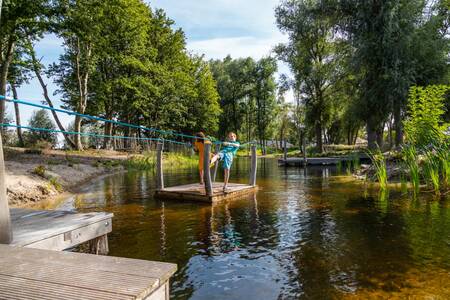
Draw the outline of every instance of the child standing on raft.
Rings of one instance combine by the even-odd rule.
[[[200,178],[200,184],[203,185],[204,183],[204,144],[208,144],[212,143],[208,140],[207,141],[205,134],[202,132],[198,132],[196,135],[196,139],[194,145],[194,150],[198,152],[199,156],[199,162],[198,166]]]
[[[236,133],[230,132],[227,136],[227,140],[221,144],[225,147],[211,159],[211,166],[213,166],[216,161],[219,160],[223,162],[224,176],[224,182],[223,191],[226,192],[229,178],[230,174],[230,171],[234,156],[240,147],[240,143],[236,141]]]

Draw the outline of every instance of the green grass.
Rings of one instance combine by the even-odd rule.
[[[164,153],[163,160],[163,169],[188,168],[192,168],[198,166],[198,156],[190,156],[181,154],[173,153]],[[142,155],[134,156],[130,158],[125,161],[125,166],[130,169],[143,170],[153,170],[156,166],[156,152],[149,152]]]
[[[413,146],[408,146],[403,149],[403,158],[407,169],[409,173],[410,180],[413,188],[414,193],[418,193],[419,192],[420,182],[420,178],[419,171],[420,173],[419,160],[416,148]]]
[[[380,186],[380,189],[383,191],[387,190],[388,186],[388,178],[387,171],[386,160],[383,154],[379,151],[377,152],[369,152],[369,155],[372,161],[372,163],[375,169],[375,174]]]
[[[439,175],[440,167],[440,162],[439,158],[432,153],[431,152],[427,152],[426,154],[426,158],[424,162],[424,174],[423,174],[428,186],[432,188],[435,193],[435,194],[439,195],[440,193],[440,173]]]

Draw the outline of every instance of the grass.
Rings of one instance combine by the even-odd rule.
[[[32,173],[41,177],[44,177],[45,179],[45,174],[46,170],[45,166],[41,165],[36,166],[33,170]]]
[[[184,168],[190,168],[198,166],[198,156],[191,156],[175,153],[164,153],[163,162],[163,166],[165,169]],[[156,153],[152,152],[148,152],[143,155],[134,156],[125,161],[125,166],[130,169],[143,170],[153,170],[156,166]]]
[[[408,146],[403,149],[403,158],[406,165],[406,169],[408,170],[410,179],[413,189],[414,193],[419,193],[420,181],[419,171],[420,173],[419,160],[416,148],[413,146]]]
[[[426,154],[426,158],[424,164],[424,176],[425,180],[427,183],[427,185],[431,187],[435,193],[435,194],[439,195],[440,193],[440,159],[432,153],[431,152],[427,152]]]
[[[379,151],[377,152],[369,152],[369,155],[372,161],[372,163],[375,169],[375,174],[379,183],[381,191],[382,190],[383,191],[387,190],[388,186],[388,178],[387,171],[386,160],[383,154]]]

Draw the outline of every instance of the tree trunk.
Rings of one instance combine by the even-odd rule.
[[[401,109],[398,104],[394,109],[394,119],[395,139],[395,146],[398,147],[403,143],[403,129],[402,122]]]
[[[54,108],[53,104],[49,96],[47,86],[44,81],[41,75],[40,70],[40,64],[36,57],[36,55],[33,48],[32,47],[30,42],[29,44],[29,50],[32,61],[32,64],[33,70],[40,84],[43,91],[43,95],[49,107]],[[52,115],[59,129],[59,130],[64,132],[66,131],[64,127],[60,121],[58,116],[56,112],[53,110],[51,110]],[[70,148],[75,148],[75,145],[71,138],[70,138],[68,134],[63,133],[64,138],[67,144]]]
[[[379,148],[382,149],[384,144],[384,124],[376,131],[377,137],[377,143]]]
[[[80,134],[75,134],[74,137],[75,148],[80,151],[82,151],[83,150],[82,139]],[[81,123],[82,119],[80,116],[76,115],[75,117],[74,124],[74,131],[80,133],[81,131]]]
[[[373,150],[377,149],[377,134],[376,130],[373,125],[368,122],[366,127],[367,131],[367,135],[368,145],[369,150]]]
[[[14,53],[15,43],[11,36],[8,42],[6,53],[2,62],[0,78],[0,95],[5,96],[6,96],[6,90],[8,74],[10,65],[12,61]],[[7,101],[4,100],[0,101],[0,123],[4,123],[6,107],[6,102]],[[2,127],[2,132],[4,132],[5,128],[6,127]]]
[[[15,115],[17,128],[16,128],[18,139],[18,146],[20,147],[24,147],[24,143],[22,133],[21,123],[20,116],[19,104],[18,103],[14,103]],[[13,94],[13,98],[17,100],[18,98],[17,90],[15,86],[16,85],[11,85],[11,87]]]
[[[316,122],[315,129],[316,138],[317,148],[318,153],[322,153],[323,152],[323,148],[322,131],[322,125],[320,122]]]

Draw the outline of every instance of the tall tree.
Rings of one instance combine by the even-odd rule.
[[[303,96],[306,110],[306,123],[314,129],[317,147],[318,152],[323,152],[323,134],[325,127],[330,120],[330,111],[334,84],[339,78],[338,58],[337,45],[338,37],[335,33],[335,25],[334,20],[323,8],[322,1],[316,0],[284,0],[276,9],[277,24],[281,31],[288,34],[289,38],[288,43],[277,46],[276,51],[281,59],[288,63],[294,75],[298,92]]]

